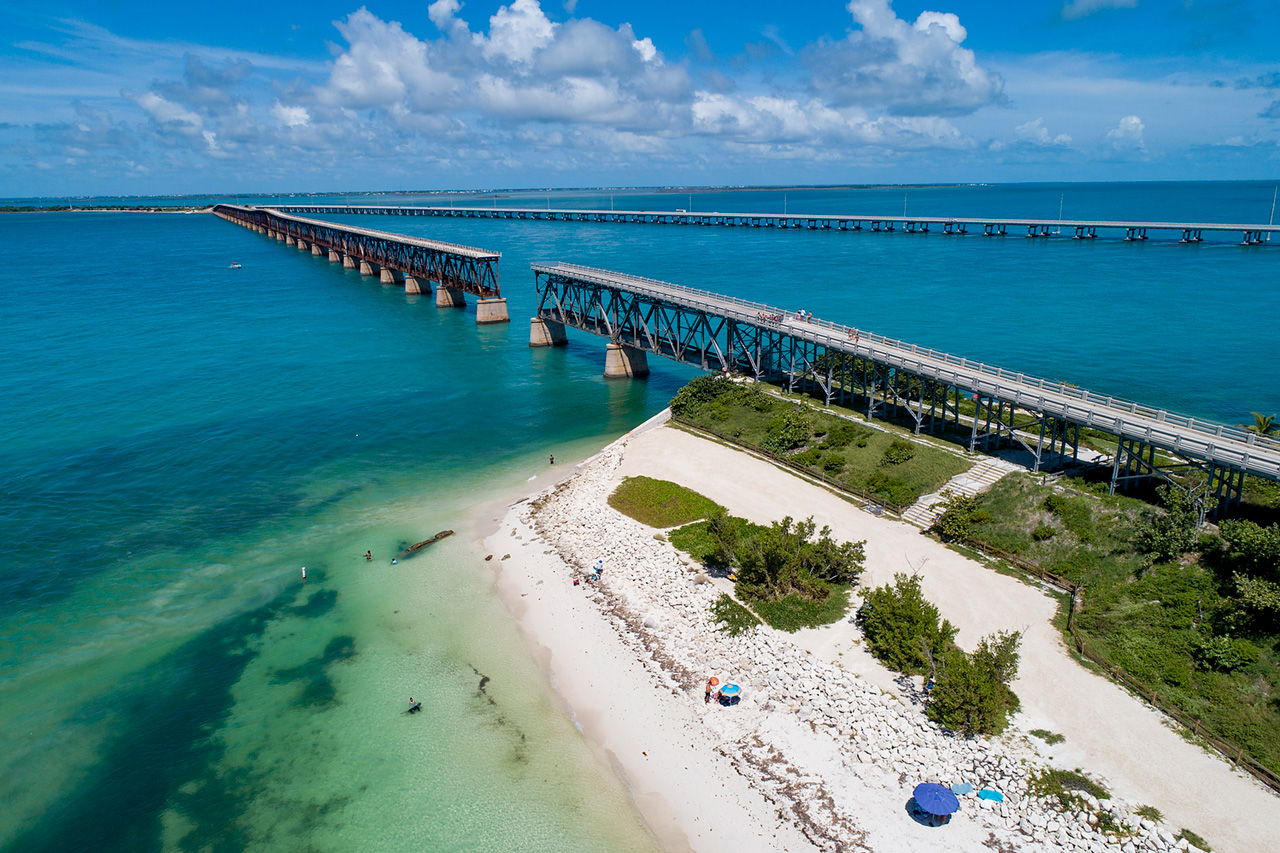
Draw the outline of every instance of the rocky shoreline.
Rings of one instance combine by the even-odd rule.
[[[869,799],[903,810],[916,784],[928,781],[993,789],[1005,795],[1001,803],[964,794],[957,819],[945,828],[926,830],[941,849],[972,849],[977,838],[983,848],[998,850],[1159,851],[1196,850],[1164,827],[1134,815],[1134,806],[1113,799],[1098,801],[1082,791],[1065,806],[1029,793],[1030,781],[1045,767],[1032,743],[1018,732],[996,739],[963,738],[944,731],[925,717],[922,709],[798,648],[787,635],[761,627],[733,638],[717,630],[709,610],[721,591],[656,532],[607,506],[625,450],[622,440],[581,465],[576,476],[515,506],[519,519],[562,563],[562,585],[602,558],[606,567],[599,582],[581,587],[656,685],[701,707],[702,685],[711,673],[743,685],[744,701],[731,708],[710,705],[699,719],[717,751],[818,850],[876,850],[876,833],[867,815]],[[963,823],[969,843],[957,848],[958,834],[946,835]]]

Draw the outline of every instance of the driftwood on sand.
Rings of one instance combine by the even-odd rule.
[[[450,530],[444,530],[429,539],[421,541],[406,548],[398,554],[397,559],[403,559],[412,556],[420,550],[436,542],[449,536],[453,535],[454,531]]]

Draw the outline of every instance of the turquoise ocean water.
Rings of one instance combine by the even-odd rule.
[[[630,272],[771,302],[1002,365],[1230,423],[1278,410],[1280,246],[956,237],[363,217],[360,224],[501,250],[501,282],[514,322],[480,329],[469,310],[437,310],[431,297],[412,297],[207,215],[11,214],[0,219],[0,419],[0,796],[0,850],[626,850],[653,848],[622,787],[565,716],[493,589],[493,574],[473,540],[502,500],[548,480],[547,454],[579,459],[660,409],[691,371],[662,361],[647,382],[605,383],[601,342],[574,337],[568,349],[529,350],[527,318],[536,304],[528,262],[564,260]],[[820,212],[878,210],[965,215],[1077,216],[1266,222],[1273,186],[1241,183],[915,188],[715,193],[508,192],[499,204]],[[391,567],[396,549],[448,527],[460,534]],[[422,715],[401,714],[409,696],[425,700]]]

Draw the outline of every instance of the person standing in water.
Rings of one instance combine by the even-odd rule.
[[[301,574],[303,582],[304,581],[306,580],[306,569],[304,565],[301,569]]]
[[[371,562],[373,558],[371,551],[367,550],[364,556],[366,560]]]
[[[554,454],[550,454],[552,455],[549,455],[549,462],[550,466],[555,464],[554,458]]]

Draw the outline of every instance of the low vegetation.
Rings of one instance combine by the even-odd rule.
[[[720,630],[730,636],[736,636],[761,624],[759,619],[748,609],[726,594],[722,594],[712,605],[712,615]]]
[[[1011,555],[1083,586],[1080,609],[1072,619],[1073,628],[1092,650],[1128,673],[1151,693],[1277,772],[1280,766],[1280,526],[1243,518],[1222,521],[1217,530],[1196,527],[1200,513],[1182,490],[1162,485],[1147,500],[1106,494],[1106,484],[1071,477],[1049,487],[1029,475],[1016,474],[1006,477],[978,498],[952,498],[936,527],[944,539],[967,542]]]
[[[1020,634],[1001,632],[984,637],[971,655],[963,652],[953,643],[957,629],[939,616],[938,609],[923,597],[919,577],[898,573],[893,584],[865,591],[858,615],[868,650],[888,667],[907,674],[924,674],[931,686],[927,711],[929,718],[946,727],[965,734],[995,734],[1006,728],[1009,715],[1019,708],[1019,699],[1008,686],[1016,675],[1019,657]]]
[[[1177,840],[1185,840],[1191,845],[1209,853],[1211,853],[1211,847],[1205,840],[1193,831],[1183,828],[1177,836]]]
[[[811,518],[799,523],[788,517],[764,527],[733,516],[717,508],[704,520],[671,532],[670,542],[710,568],[731,570],[738,598],[748,603],[755,613],[773,627],[790,632],[836,621],[848,611],[848,591],[862,570],[865,543],[835,542],[826,526],[819,531]]]
[[[681,389],[670,403],[674,415],[749,445],[759,447],[852,490],[869,494],[900,508],[912,504],[923,494],[935,491],[951,477],[968,469],[971,463],[953,453],[880,430],[764,393],[758,385],[712,375],[697,377]]]
[[[1052,768],[1045,768],[1030,779],[1029,790],[1034,795],[1055,800],[1062,809],[1070,809],[1079,805],[1083,795],[1087,794],[1099,800],[1110,799],[1110,793],[1101,785],[1085,776],[1079,769],[1074,771]]]
[[[1065,742],[1066,736],[1043,729],[1033,729],[1027,733],[1042,740],[1048,745],[1056,745]]]
[[[608,498],[609,504],[620,512],[647,525],[658,528],[668,528],[686,524],[706,517],[720,506],[709,499],[691,490],[672,482],[640,476],[625,478]]]

